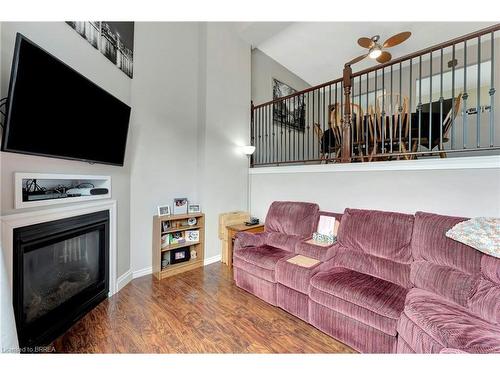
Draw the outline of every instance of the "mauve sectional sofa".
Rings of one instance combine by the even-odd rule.
[[[321,212],[317,204],[297,202],[274,202],[270,207],[265,223],[265,232],[257,234],[242,233],[237,236],[234,252],[234,277],[237,285],[262,299],[291,313],[357,350],[366,353],[500,353],[500,260],[445,237],[445,232],[457,223],[466,219],[418,212],[414,215],[368,210],[346,209],[344,214]],[[334,215],[340,222],[336,243],[328,248],[305,243],[314,233],[320,215]],[[310,267],[302,267],[287,261],[298,254],[316,259],[320,262]]]

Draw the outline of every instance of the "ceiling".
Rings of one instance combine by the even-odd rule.
[[[388,50],[395,58],[421,49],[483,28],[493,24],[485,22],[334,22],[251,22],[240,23],[239,30],[241,36],[254,47],[258,48],[310,84],[316,85],[342,76],[343,64],[367,51],[356,44],[357,38],[364,36],[369,37],[378,34],[382,42],[394,34],[404,31],[412,31],[412,36],[405,42]],[[375,65],[376,61],[369,59],[365,60],[353,66],[353,72]]]

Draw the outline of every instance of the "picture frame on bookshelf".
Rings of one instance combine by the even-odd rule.
[[[188,207],[188,213],[199,213],[201,212],[201,208],[199,204],[189,204]]]
[[[174,198],[173,207],[173,213],[176,214],[187,214],[188,210],[188,199],[186,198]]]
[[[164,221],[161,223],[162,227],[162,232],[165,232],[171,228],[171,222],[169,221]]]
[[[199,242],[200,238],[200,234],[199,230],[187,230],[185,233],[185,235],[186,241],[191,242]]]
[[[169,205],[159,205],[157,209],[158,211],[158,216],[169,216],[171,214],[170,207]]]

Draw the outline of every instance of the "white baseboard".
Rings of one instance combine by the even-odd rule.
[[[131,279],[133,279],[147,275],[152,274],[152,267],[145,267],[145,268],[135,271],[134,271],[130,274],[132,274]],[[221,261],[221,256],[220,254],[209,258],[205,258],[204,261],[204,266]]]
[[[133,274],[131,270],[130,269],[127,271],[117,279],[117,292],[119,291],[133,279]]]
[[[205,258],[204,261],[204,266],[214,263],[222,261],[221,260],[221,255],[219,254],[220,255],[213,256],[209,258]]]
[[[133,279],[147,275],[152,274],[152,266],[148,267],[146,267],[142,269],[135,271],[133,271],[133,275],[132,277]]]

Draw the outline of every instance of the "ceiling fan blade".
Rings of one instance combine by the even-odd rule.
[[[375,59],[377,60],[377,62],[381,63],[385,63],[391,60],[392,56],[389,52],[383,51],[379,57]]]
[[[364,54],[364,55],[359,56],[353,59],[347,63],[345,64],[348,65],[352,65],[362,60],[368,56],[368,54]]]
[[[411,35],[411,32],[407,31],[406,32],[402,32],[395,35],[386,40],[383,45],[383,48],[386,48],[395,46],[403,42],[408,39]]]
[[[361,37],[363,38],[359,38],[357,42],[361,47],[366,48],[371,48],[374,44],[373,40],[369,38],[365,37]]]

